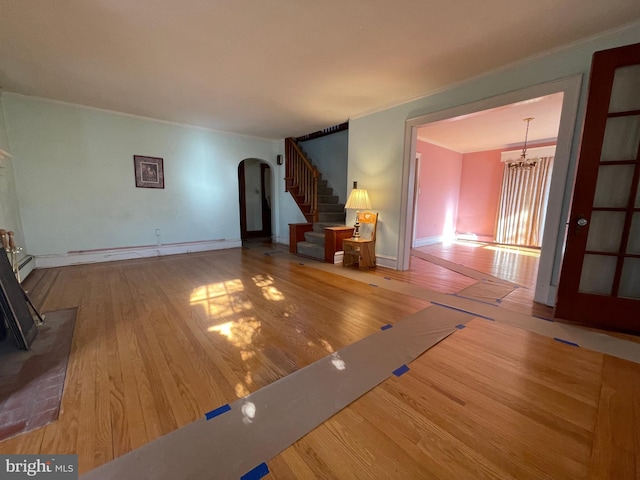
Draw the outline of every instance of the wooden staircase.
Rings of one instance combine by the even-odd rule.
[[[335,251],[340,251],[342,247],[342,239],[351,235],[352,227],[345,227],[345,215],[344,204],[340,203],[338,196],[333,195],[333,191],[316,167],[311,162],[293,138],[286,138],[285,143],[285,190],[291,194],[308,222],[303,224],[290,224],[290,252],[333,263]]]

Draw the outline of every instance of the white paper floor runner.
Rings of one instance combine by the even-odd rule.
[[[425,288],[385,278],[367,272],[319,262],[308,261],[303,265],[339,275],[375,286],[429,301],[433,303],[457,309],[523,329],[598,352],[614,356],[634,362],[640,363],[640,344],[601,333],[588,330],[577,326],[545,320],[539,318],[456,296],[433,291]]]
[[[408,363],[456,330],[456,326],[473,318],[468,314],[433,305],[334,353],[243,398],[214,410],[209,414],[210,420],[204,418],[177,430],[108,463],[82,476],[82,480],[136,479],[175,480],[234,479],[249,473],[248,478],[260,478],[250,473],[269,460],[336,413],[395,373],[399,375]]]
[[[492,281],[480,281],[470,286],[465,288],[453,295],[460,297],[471,299],[493,305],[499,304],[503,298],[512,292],[516,287],[512,285],[490,282]]]
[[[439,257],[412,249],[411,251],[411,255],[461,274],[474,279],[483,281],[484,280],[507,285],[524,287],[512,282],[475,270],[460,264],[455,263]]]

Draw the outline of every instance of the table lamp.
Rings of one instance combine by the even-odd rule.
[[[353,181],[353,189],[350,194],[344,209],[351,209],[356,210],[356,220],[354,226],[353,238],[359,238],[360,236],[359,210],[364,209],[371,209],[371,206],[367,190],[357,188],[357,181]]]

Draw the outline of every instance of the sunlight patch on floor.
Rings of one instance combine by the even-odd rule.
[[[243,349],[251,345],[252,345],[254,336],[259,332],[262,323],[253,317],[246,317],[235,321],[231,321],[209,327],[207,331],[217,333],[223,336],[234,346]]]
[[[540,255],[540,249],[522,246],[512,245],[491,244],[491,243],[462,239],[459,239],[451,243],[457,245],[474,248],[480,248],[491,251],[513,253],[519,255],[528,256],[538,258]]]
[[[235,389],[235,391],[237,398],[241,398],[245,397],[250,394],[249,390],[246,387],[246,386],[241,383],[237,383]]]
[[[275,301],[280,301],[285,299],[284,295],[273,285],[275,281],[271,275],[264,275],[260,274],[252,278],[256,286],[262,289],[262,293],[265,299]]]
[[[540,250],[523,247],[510,246],[494,245],[485,245],[483,248],[487,250],[499,252],[511,253],[519,255],[540,258]]]
[[[460,240],[460,239],[453,241],[451,244],[465,246],[475,248],[479,248],[485,246],[486,244],[484,243],[471,240]]]
[[[224,318],[252,308],[252,304],[247,300],[242,299],[239,294],[246,289],[240,279],[226,281],[210,284],[195,288],[190,297],[190,303],[193,307],[198,305],[202,307],[209,318]]]

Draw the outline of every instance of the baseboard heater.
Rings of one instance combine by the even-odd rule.
[[[31,255],[27,255],[19,261],[18,267],[19,277],[21,282],[32,272],[35,267],[35,258]]]

